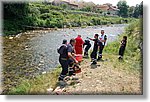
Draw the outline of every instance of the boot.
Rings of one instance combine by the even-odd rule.
[[[96,65],[97,63],[96,59],[95,61],[94,59],[91,64],[92,65]]]

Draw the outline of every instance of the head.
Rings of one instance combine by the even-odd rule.
[[[99,35],[97,33],[96,35],[95,33],[94,38],[97,39]]]
[[[102,36],[104,33],[104,29],[102,29],[101,32]]]
[[[78,35],[78,37],[81,37],[81,35]]]
[[[74,38],[73,37],[70,41],[70,44],[74,46],[76,42]]]
[[[127,36],[123,36],[123,40],[127,41],[125,40],[127,40]]]
[[[67,41],[68,40],[64,39],[62,44],[67,44]]]

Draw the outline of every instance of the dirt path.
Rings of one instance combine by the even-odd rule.
[[[102,62],[98,62],[97,67],[95,66],[90,66],[90,60],[85,58],[81,65],[82,71],[83,72],[76,75],[79,79],[80,82],[78,83],[71,84],[66,86],[64,94],[66,93],[67,94],[142,94],[142,87],[141,89],[142,84],[141,75],[138,71],[131,71],[127,69],[124,68],[125,64],[122,62],[112,63],[118,58],[115,56],[110,56],[107,61]]]

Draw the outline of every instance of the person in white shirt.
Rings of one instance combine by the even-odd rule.
[[[105,33],[103,28],[101,31],[101,35],[99,37],[100,43],[99,50],[98,57],[97,61],[102,60],[102,54],[104,47],[106,44],[107,39],[107,35]]]

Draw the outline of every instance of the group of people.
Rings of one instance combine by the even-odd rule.
[[[90,46],[91,48],[91,44],[90,41],[94,41],[94,44],[92,52],[90,55],[91,59],[91,65],[94,65],[98,63],[96,62],[102,60],[102,56],[103,50],[106,44],[107,39],[107,35],[105,33],[103,29],[102,28],[100,36],[99,34],[95,34],[94,37],[95,38],[91,38],[87,37],[87,38],[84,42],[83,39],[82,40],[81,35],[78,35],[77,38],[74,39],[74,38],[70,40],[69,44],[64,38],[62,45],[58,48],[58,53],[60,54],[59,59],[60,65],[61,63],[62,71],[59,77],[59,81],[63,81],[65,77],[69,75],[70,76],[75,76],[75,73],[73,69],[74,65],[78,64],[79,62],[76,60],[75,55],[79,54],[82,55],[83,53],[83,48],[84,50],[84,57],[88,57]],[[123,57],[127,41],[127,37],[125,36],[124,35],[122,42],[121,40],[121,45],[119,51],[119,59],[123,59]]]

